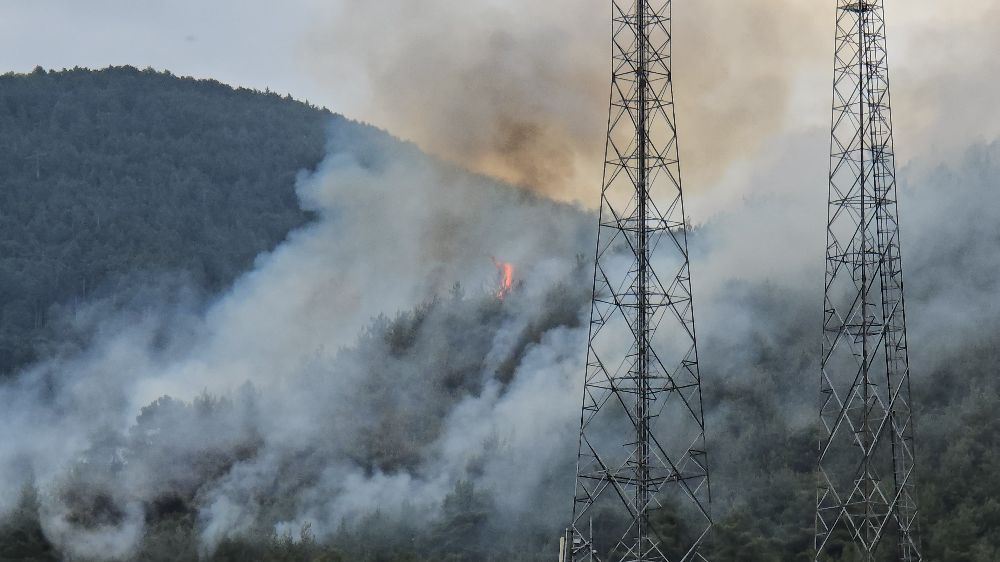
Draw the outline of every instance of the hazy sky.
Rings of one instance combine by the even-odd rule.
[[[36,65],[51,68],[129,64],[285,93],[384,127],[439,155],[562,198],[596,203],[608,94],[608,0],[378,0],[0,0],[0,69],[26,72]],[[750,164],[779,137],[809,131],[821,137],[829,124],[834,0],[675,0],[675,71],[682,155],[688,192],[723,200],[739,196]],[[998,60],[1000,3],[990,0],[945,3],[934,0],[887,0],[897,146],[901,161],[943,161],[975,140],[991,140],[1000,134]]]

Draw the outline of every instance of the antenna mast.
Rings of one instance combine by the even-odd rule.
[[[828,560],[834,552],[852,552],[864,561],[891,559],[909,562],[921,560],[914,477],[913,419],[910,403],[910,385],[904,304],[883,0],[838,0],[827,237],[823,353],[821,363],[821,428],[815,542],[816,560]]]
[[[613,0],[613,75],[594,284],[573,516],[565,558],[572,562],[601,560],[650,562],[706,560],[700,551],[712,524],[701,390],[689,265],[687,233],[679,167],[671,68],[671,0]],[[593,520],[596,536],[586,528]]]

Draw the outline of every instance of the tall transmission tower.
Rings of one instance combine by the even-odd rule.
[[[838,0],[826,262],[824,334],[821,368],[821,429],[815,541],[816,560],[839,559],[842,553],[853,552],[851,559],[921,561],[914,479],[914,445],[900,247],[883,1]]]
[[[700,549],[712,525],[701,389],[689,267],[687,233],[679,167],[671,68],[671,0],[613,0],[613,72],[583,406],[572,527],[568,530],[564,559],[574,562],[600,560],[649,562],[705,560]]]

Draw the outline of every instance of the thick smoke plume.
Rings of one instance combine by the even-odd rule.
[[[417,142],[427,150],[466,166],[524,185],[556,198],[597,205],[592,194],[600,183],[605,121],[610,82],[610,3],[604,0],[530,2],[523,0],[466,3],[340,0],[318,23],[308,42],[309,63],[339,95],[339,106]],[[712,191],[718,183],[745,174],[761,148],[779,143],[786,131],[829,126],[835,2],[807,4],[790,0],[706,0],[674,3],[674,64],[681,152],[688,192]],[[907,161],[926,151],[949,150],[954,157],[967,147],[969,130],[988,142],[1000,132],[992,105],[998,94],[994,76],[998,8],[989,0],[966,2],[958,13],[939,1],[886,1],[897,128],[903,146],[917,145],[901,154]]]
[[[69,556],[107,558],[133,556],[153,516],[192,509],[204,553],[228,537],[310,527],[321,540],[374,513],[437,513],[461,480],[495,492],[496,522],[515,521],[553,537],[568,516],[585,338],[590,263],[595,216],[424,158],[413,148],[374,140],[349,152],[335,152],[299,185],[302,204],[318,214],[317,222],[293,234],[210,306],[176,286],[137,295],[125,314],[97,302],[63,320],[66,334],[87,334],[85,346],[64,350],[0,386],[0,512],[12,512],[25,485],[37,487],[45,536]],[[787,472],[765,470],[760,443],[808,442],[814,413],[821,303],[830,52],[833,12],[786,0],[677,2],[675,63],[682,158],[698,230],[692,233],[693,273],[717,510],[721,515],[759,490],[789,489]],[[595,204],[600,168],[608,87],[608,7],[606,1],[374,2],[343,0],[310,40],[311,64],[356,96],[362,114],[445,158],[532,188],[552,198]],[[898,153],[913,163],[901,170],[901,210],[914,388],[926,397],[964,351],[997,334],[997,205],[992,205],[1000,163],[997,144],[969,149],[969,136],[990,140],[997,136],[995,30],[1000,11],[991,0],[965,1],[960,11],[942,2],[920,1],[889,5]],[[930,409],[920,430],[941,442],[954,428],[950,418]],[[514,290],[498,301],[494,258],[515,264]],[[790,521],[808,521],[812,498],[782,498]]]
[[[600,182],[605,121],[595,117],[606,113],[610,81],[610,4],[602,0],[587,1],[454,3],[437,0],[429,3],[344,1],[315,34],[312,44],[318,66],[341,87],[357,88],[362,114],[446,158],[559,198],[594,203],[590,195]],[[678,5],[675,59],[685,163],[692,185],[701,187],[722,172],[730,160],[747,157],[767,135],[782,126],[796,80],[794,69],[829,45],[812,41],[823,22],[803,16],[810,10],[786,0],[753,3],[713,0]],[[807,25],[775,26],[767,24],[790,16]],[[357,21],[380,22],[378,26],[356,26]]]
[[[300,180],[302,203],[320,217],[258,262],[256,268],[204,311],[182,295],[168,302],[139,301],[132,314],[107,319],[100,303],[80,313],[72,332],[99,331],[92,346],[37,365],[0,389],[0,418],[12,437],[0,443],[3,511],[12,509],[22,486],[33,483],[40,489],[43,529],[56,546],[77,557],[117,557],[136,547],[149,514],[193,504],[205,550],[224,538],[263,529],[298,529],[307,524],[320,539],[369,512],[395,513],[405,505],[435,512],[458,481],[473,480],[483,489],[507,489],[514,473],[518,492],[501,496],[497,509],[511,511],[548,492],[541,486],[549,470],[569,462],[580,357],[583,294],[575,285],[582,265],[577,252],[590,246],[591,218],[584,213],[434,162],[398,142],[374,142],[348,153],[331,154],[315,173]],[[499,301],[493,256],[515,264],[515,287]]]
[[[64,350],[0,386],[0,421],[8,432],[0,445],[0,511],[13,511],[24,486],[34,485],[40,492],[40,516],[47,538],[72,557],[131,556],[155,516],[192,509],[203,552],[229,537],[309,527],[321,539],[373,513],[438,513],[460,481],[494,492],[496,522],[514,521],[553,536],[568,515],[585,337],[594,215],[424,158],[414,147],[372,138],[348,151],[335,151],[298,185],[301,202],[319,218],[257,261],[256,267],[207,307],[183,288],[138,294],[125,314],[95,303],[64,320],[66,334],[93,334],[82,347]],[[759,466],[760,439],[809,438],[814,409],[821,302],[827,132],[820,128],[781,136],[725,187],[750,196],[709,216],[693,234],[693,274],[717,503],[722,514],[755,490],[787,486],[787,473],[744,469]],[[901,170],[901,208],[914,386],[928,385],[966,349],[997,329],[997,207],[981,204],[994,196],[1000,149],[995,144],[967,150],[953,167],[917,163]],[[514,289],[500,301],[495,259],[515,264]],[[792,499],[788,508],[809,512],[811,499]],[[930,413],[934,431],[951,427]]]
[[[129,313],[110,316],[99,302],[66,320],[68,333],[96,332],[92,344],[37,365],[0,388],[0,418],[10,436],[0,444],[3,511],[13,510],[24,484],[39,489],[41,522],[47,538],[71,556],[107,558],[132,555],[151,517],[192,509],[204,553],[228,537],[310,528],[322,540],[377,511],[387,517],[408,511],[436,514],[460,481],[494,493],[493,520],[554,535],[568,516],[591,266],[579,255],[591,249],[594,216],[427,160],[411,147],[377,141],[348,153],[332,153],[316,172],[300,180],[300,198],[320,218],[266,256],[227,293],[205,308],[183,290],[166,291],[169,299],[141,294]],[[807,439],[812,420],[821,280],[823,184],[812,177],[809,154],[823,149],[822,134],[791,138],[760,162],[747,181],[771,180],[770,189],[693,231],[695,283],[718,511],[723,515],[758,488],[790,487],[787,471],[746,472],[745,467],[760,467],[758,439]],[[915,182],[904,173],[904,219],[915,382],[918,387],[999,318],[991,296],[996,291],[995,210],[975,203],[991,191],[1000,149],[995,145],[970,152],[960,172],[941,169]],[[515,288],[500,302],[493,256],[515,263]],[[810,498],[786,498],[792,517],[808,517]],[[946,212],[963,220],[942,222],[942,186],[949,186]],[[789,175],[788,154],[805,164]]]

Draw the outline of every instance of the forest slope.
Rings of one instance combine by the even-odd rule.
[[[113,533],[128,560],[349,560],[353,562],[550,560],[570,506],[579,398],[566,391],[580,377],[589,298],[590,253],[593,216],[445,167],[383,132],[283,97],[129,68],[0,76],[0,367],[8,372],[46,354],[57,331],[46,323],[85,303],[129,298],[131,292],[175,277],[204,295],[228,294],[209,314],[178,322],[122,368],[113,344],[39,363],[0,387],[0,419],[27,429],[1,442],[0,473],[15,506],[0,524],[0,560],[65,559],[76,538]],[[919,495],[926,560],[985,562],[1000,559],[998,379],[1000,206],[981,204],[996,197],[1000,144],[973,147],[953,166],[918,174],[904,169],[908,316],[917,414]],[[721,561],[811,560],[814,491],[815,417],[822,270],[818,250],[814,266],[786,267],[787,279],[755,278],[736,267],[716,268],[719,279],[698,278],[699,332],[710,442],[716,527],[707,557]],[[161,396],[130,410],[98,391],[204,364],[224,356],[192,391],[227,373],[270,375],[283,384],[195,397]],[[403,277],[422,288],[426,277],[437,283],[427,300],[367,318],[346,346],[324,345],[344,317],[329,313],[342,292],[349,303],[393,297],[378,283]],[[53,468],[29,437],[74,431],[76,406],[84,412],[121,408],[129,424],[87,426],[82,443]],[[517,286],[502,300],[491,287],[451,284],[458,273],[495,272],[489,257],[520,253]],[[692,263],[704,272],[725,239],[725,225],[709,224],[693,235]],[[249,316],[263,309],[274,330],[256,340],[227,315],[235,307]],[[272,364],[239,359],[291,334]],[[669,537],[686,531],[666,510],[654,522]],[[58,477],[24,482],[21,494],[13,476],[50,470]],[[365,284],[358,294],[342,289],[358,278]],[[318,168],[312,180],[296,182],[297,173]]]
[[[212,80],[198,80],[129,67],[113,67],[97,71],[79,69],[0,75],[0,373],[8,373],[37,357],[51,338],[45,329],[54,307],[121,292],[167,273],[210,293],[228,286],[239,274],[249,269],[256,254],[274,247],[292,230],[310,219],[300,207],[294,190],[297,173],[314,168],[324,156],[328,139],[344,139],[345,148],[382,133],[319,108],[274,93],[232,88]]]

